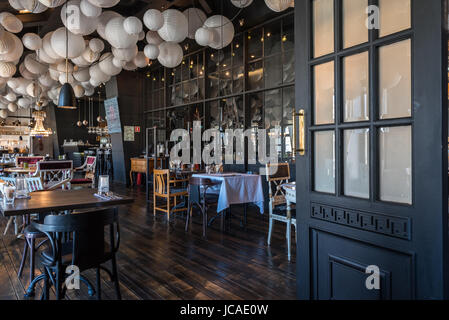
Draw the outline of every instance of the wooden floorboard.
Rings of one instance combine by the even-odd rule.
[[[294,237],[292,241],[292,263],[287,262],[285,231],[285,224],[275,224],[271,248],[267,246],[266,240],[268,223],[267,215],[260,215],[255,207],[250,207],[248,215],[248,224],[246,228],[240,226],[242,208],[237,206],[232,209],[234,215],[225,233],[218,229],[220,225],[218,219],[208,231],[207,239],[202,238],[202,229],[199,216],[195,214],[188,232],[184,232],[185,220],[181,212],[168,223],[163,212],[153,216],[152,206],[146,203],[144,192],[138,187],[131,189],[115,186],[115,191],[135,197],[136,201],[132,204],[120,208],[120,219],[121,237],[120,250],[117,257],[122,298],[127,300],[150,299],[281,299],[295,299],[296,294],[295,253]],[[0,235],[0,300],[23,299],[24,290],[28,285],[28,262],[25,266],[23,278],[17,279],[17,271],[19,267],[24,240],[17,239],[9,232],[7,236]],[[107,275],[102,273],[102,298],[107,300],[116,298],[114,288]],[[72,290],[68,292],[67,299],[96,299],[88,296],[86,287],[82,285],[80,290]],[[95,285],[95,272],[91,270],[82,273]],[[5,218],[0,218],[0,230],[3,230],[7,222]],[[35,299],[40,297],[41,288],[39,286]]]

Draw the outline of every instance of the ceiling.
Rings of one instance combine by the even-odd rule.
[[[136,16],[142,19],[145,12],[151,8],[162,10],[171,8],[184,10],[183,9],[194,6],[203,10],[209,16],[216,14],[222,14],[231,19],[236,16],[245,18],[245,29],[249,27],[260,23],[276,15],[276,13],[270,10],[264,5],[257,5],[255,3],[263,0],[257,0],[249,7],[241,11],[231,4],[230,0],[133,0],[122,0],[117,6],[107,9],[115,11],[124,16]],[[28,32],[32,32],[40,34],[41,36],[62,26],[60,15],[61,6],[54,9],[50,8],[46,11],[40,14],[20,14],[10,6],[7,0],[2,0],[0,3],[0,12],[6,11],[17,15],[24,24],[24,28],[20,36]],[[237,33],[239,27],[238,23],[234,23]],[[251,14],[246,13],[251,9]]]

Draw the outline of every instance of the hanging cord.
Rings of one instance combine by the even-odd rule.
[[[68,34],[68,26],[67,28],[68,21],[68,17],[67,10],[68,12],[67,2],[65,5],[65,9],[66,27],[66,79],[67,83],[69,82],[68,73],[68,50],[69,46],[68,41],[69,43]]]

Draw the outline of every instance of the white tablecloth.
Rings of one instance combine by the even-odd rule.
[[[193,177],[206,178],[216,182],[221,181],[221,186],[219,186],[219,195],[217,212],[220,212],[230,207],[230,205],[234,204],[255,203],[259,208],[262,215],[264,212],[264,199],[262,185],[262,180],[260,175],[242,174],[228,174],[225,173],[221,174],[194,174]]]

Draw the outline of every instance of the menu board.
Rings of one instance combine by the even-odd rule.
[[[118,101],[117,97],[113,97],[115,98],[108,99],[104,101],[104,103],[106,118],[108,125],[108,130],[110,134],[115,133],[120,133],[122,132],[120,118]]]

